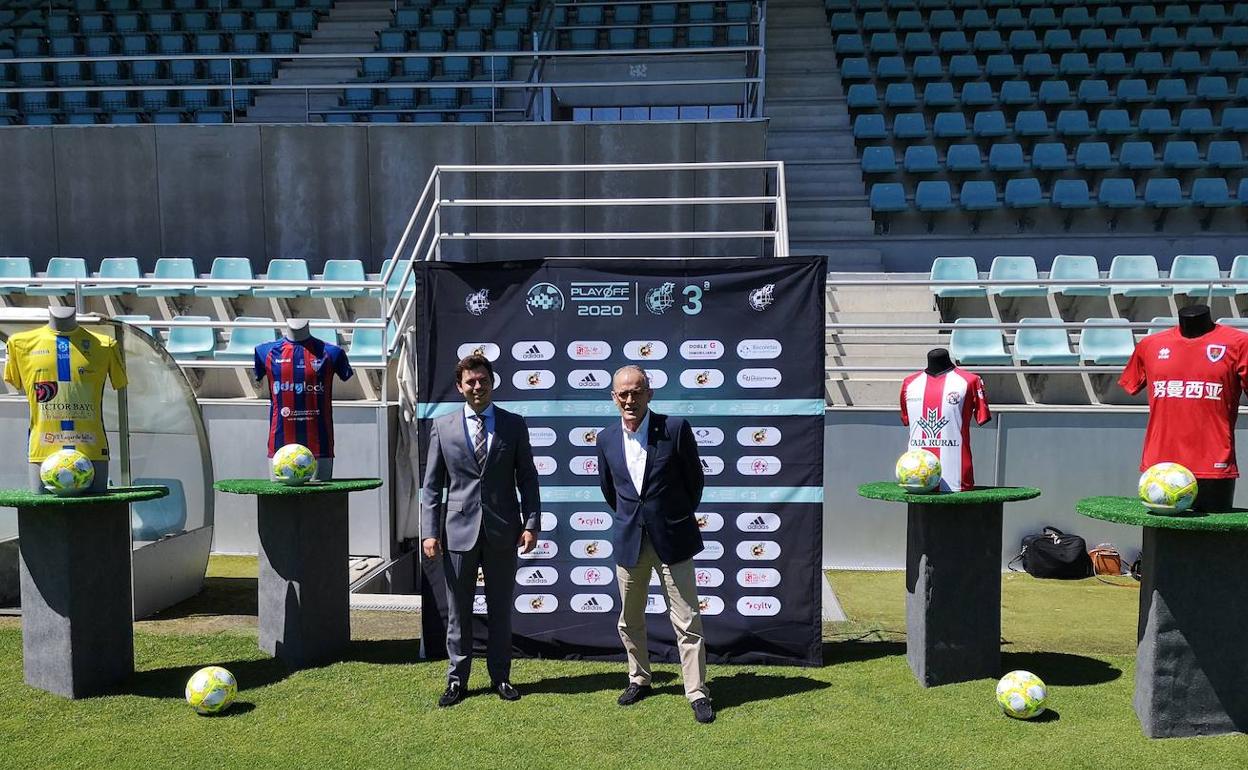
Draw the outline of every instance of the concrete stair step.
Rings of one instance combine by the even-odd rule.
[[[837,243],[809,239],[790,242],[790,253],[794,255],[825,255],[829,257],[829,267],[838,270],[852,270],[882,272],[883,268],[881,252],[877,249],[861,248],[847,248]]]
[[[872,311],[844,311],[828,312],[829,321],[837,321],[845,323],[902,323],[927,324],[939,322],[939,314],[934,311],[909,308],[900,310],[894,309],[886,312]]]
[[[870,221],[838,220],[827,221],[789,222],[791,240],[823,239],[830,238],[856,236],[866,237],[874,234],[874,223]]]
[[[785,97],[796,96],[832,99],[838,95],[827,80],[788,77],[773,81],[769,76],[766,86],[768,97]]]
[[[361,42],[339,41],[315,41],[311,40],[300,45],[300,53],[359,53],[371,51],[371,45],[366,45]]]
[[[921,309],[934,311],[933,295],[924,287],[844,287],[829,293],[828,310],[835,312],[869,312],[895,308],[904,308],[910,310],[917,310]],[[937,312],[933,320],[940,319]]]
[[[805,198],[848,197],[865,198],[866,193],[861,182],[855,182],[847,180],[835,181],[801,182],[787,178],[787,167],[786,169],[786,193],[791,196]]]
[[[280,70],[273,83],[280,85],[295,85],[313,83],[323,84],[330,83],[350,83],[356,80],[358,73],[358,67],[325,67],[316,69],[308,68],[297,70]]]
[[[768,133],[785,134],[796,131],[851,131],[851,125],[848,113],[833,109],[827,109],[822,112],[812,112],[797,115],[791,114],[780,116],[771,115]]]
[[[870,207],[859,206],[800,205],[791,200],[788,203],[788,212],[790,227],[797,222],[852,221],[870,221]]]
[[[831,379],[825,382],[825,396],[829,404],[836,406],[895,406],[899,395],[900,387],[903,378],[891,379],[864,379],[860,376],[855,376],[853,380]],[[872,374],[872,378],[881,377],[883,375]]]

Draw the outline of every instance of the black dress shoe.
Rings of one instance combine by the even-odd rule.
[[[700,723],[712,723],[715,719],[715,714],[711,702],[709,698],[704,697],[692,702],[691,705],[696,721]]]
[[[509,701],[517,701],[522,698],[520,692],[509,682],[505,681],[494,685],[493,688],[502,700]]]
[[[634,683],[630,683],[625,690],[619,697],[617,701],[619,705],[624,706],[632,705],[651,694],[652,688],[650,685],[641,685]]]
[[[457,681],[451,681],[438,701],[438,706],[443,708],[453,706],[457,704],[465,698],[465,691]]]

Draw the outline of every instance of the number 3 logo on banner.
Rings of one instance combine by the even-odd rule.
[[[688,301],[681,309],[686,315],[696,315],[700,313],[702,308],[701,298],[702,296],[702,289],[695,285],[687,285],[683,290],[683,294],[687,297]]]

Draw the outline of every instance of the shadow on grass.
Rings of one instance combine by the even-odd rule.
[[[201,716],[212,719],[224,719],[241,716],[250,713],[256,709],[255,704],[247,701],[237,701],[232,704],[225,711]]]
[[[626,670],[622,665],[619,672],[586,674],[562,677],[548,677],[531,682],[518,685],[524,694],[584,694],[605,691],[622,691],[627,687],[628,681]],[[676,674],[668,671],[654,671],[652,677],[652,683],[656,690],[677,680]]]
[[[887,641],[883,640],[869,641],[861,639],[851,639],[842,641],[824,641],[823,646],[823,666],[846,663],[861,662],[886,657],[906,655],[906,645],[904,641]]]
[[[1051,722],[1055,722],[1060,720],[1060,713],[1050,708],[1046,708],[1044,712],[1037,716],[1027,721],[1044,723]]]
[[[1101,684],[1116,680],[1122,676],[1121,670],[1102,660],[1074,654],[1051,652],[1002,652],[1002,673],[1022,669],[1037,674],[1048,686],[1081,686]]]
[[[167,621],[207,615],[258,615],[257,578],[223,577],[209,577],[205,579],[204,589],[198,594],[144,619],[148,621]]]
[[[802,676],[789,676],[750,672],[739,672],[726,677],[722,676],[714,677],[710,682],[713,702],[717,712],[756,702],[772,700],[831,687],[829,683]]]

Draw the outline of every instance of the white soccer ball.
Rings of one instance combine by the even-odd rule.
[[[40,464],[40,479],[45,489],[58,496],[69,496],[81,494],[93,484],[95,472],[94,465],[82,452],[71,449],[62,449],[53,453]]]
[[[288,485],[302,485],[315,477],[317,466],[316,458],[308,448],[296,443],[285,445],[277,450],[272,459],[271,471],[273,481]]]
[[[1045,711],[1048,694],[1047,688],[1041,679],[1033,673],[1021,669],[1009,673],[1000,679],[996,687],[996,696],[998,704],[1006,715],[1018,719],[1032,719]]]
[[[223,667],[209,666],[199,670],[189,679],[185,689],[186,702],[198,713],[204,715],[220,713],[232,704],[237,694],[237,683],[232,673]]]
[[[1177,463],[1164,462],[1153,465],[1144,472],[1140,478],[1138,488],[1139,497],[1145,506],[1155,513],[1164,514],[1178,514],[1190,509],[1196,498],[1197,490],[1197,480],[1187,468]]]
[[[935,490],[939,485],[941,478],[941,465],[937,457],[934,453],[924,450],[910,450],[901,455],[895,466],[896,477],[900,485],[909,492],[916,493],[926,493]]]

